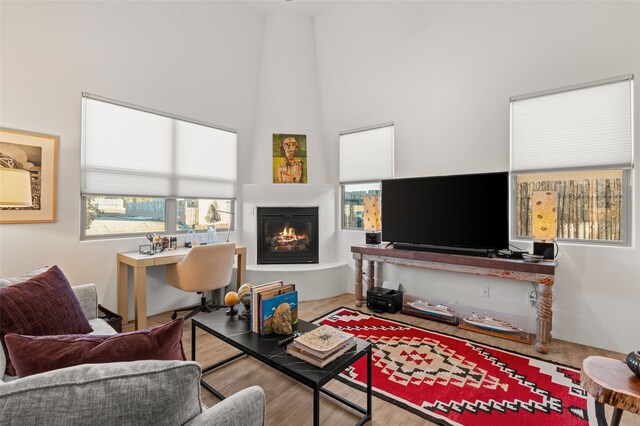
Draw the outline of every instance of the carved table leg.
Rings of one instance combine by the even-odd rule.
[[[362,262],[363,264],[361,257],[360,259],[356,258],[355,261],[355,304],[357,307],[361,307],[363,302],[363,286],[362,281],[363,277]]]
[[[536,291],[538,296],[537,309],[536,341],[535,346],[536,351],[547,354],[548,350],[546,344],[550,341],[551,337],[552,305],[552,286],[546,284],[536,283]]]
[[[367,287],[368,289],[372,289],[375,285],[375,262],[371,260],[368,263],[367,277],[368,279]]]

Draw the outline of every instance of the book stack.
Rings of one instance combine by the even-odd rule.
[[[287,347],[286,353],[321,368],[324,367],[351,349],[355,347],[356,341],[354,336],[327,325],[323,325],[296,338]]]
[[[295,288],[295,284],[284,284],[283,280],[251,287],[251,321],[252,331],[263,335],[272,334],[272,330],[271,325],[277,310],[280,305],[285,303],[289,305],[291,312],[291,322],[293,327],[298,321],[298,294]]]

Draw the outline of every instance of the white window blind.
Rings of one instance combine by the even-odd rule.
[[[82,193],[87,194],[198,198],[235,198],[237,178],[237,136],[235,132],[221,129],[158,113],[96,98],[83,93],[82,166]]]
[[[390,124],[380,127],[357,131],[340,133],[340,183],[376,181],[384,179],[394,178],[394,125]]]
[[[610,167],[631,167],[633,162],[632,141],[632,115],[633,81],[631,76],[621,81],[595,85],[531,97],[524,96],[512,98],[511,107],[512,171],[521,173],[531,171]]]

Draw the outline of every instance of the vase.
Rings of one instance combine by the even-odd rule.
[[[629,353],[626,359],[626,362],[628,366],[635,375],[640,378],[640,351],[636,351]]]

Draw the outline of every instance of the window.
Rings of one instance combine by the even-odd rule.
[[[381,191],[381,185],[378,181],[377,183],[353,184],[348,184],[342,185],[342,229],[363,229],[363,197],[369,195],[380,195]]]
[[[130,234],[151,232],[162,233],[166,232],[165,223],[165,200],[161,198],[125,197],[120,196],[90,196],[84,197],[85,203],[85,236]]]
[[[373,127],[340,133],[340,163],[341,203],[342,229],[363,229],[363,196],[368,195],[381,195],[381,180],[394,178],[394,125],[391,123]]]
[[[554,190],[556,195],[557,233],[559,239],[615,243],[628,243],[631,202],[630,176],[633,165],[632,143],[633,75],[536,94],[511,98],[511,164],[514,189],[514,230],[516,238],[531,237],[531,219],[530,198],[532,190]]]
[[[88,94],[83,93],[81,184],[83,216],[82,237],[89,237],[140,234],[151,232],[172,232],[181,230],[187,225],[202,229],[206,227],[206,211],[201,218],[200,209],[208,209],[211,204],[218,204],[218,211],[233,212],[237,178],[237,136],[235,131]],[[220,212],[220,220],[214,221],[216,228],[228,229],[232,223],[231,214]]]
[[[206,230],[208,226],[213,224],[218,231],[222,230],[225,231],[232,227],[234,200],[194,199],[177,199],[177,215],[176,230],[179,231],[187,230],[191,228],[197,230]],[[212,211],[212,207],[219,213],[219,218],[214,217]]]

